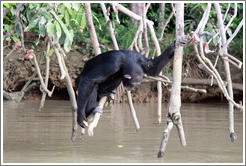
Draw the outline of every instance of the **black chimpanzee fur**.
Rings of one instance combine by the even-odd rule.
[[[145,57],[139,53],[135,51],[123,50],[116,51],[116,50],[103,53],[93,58],[86,62],[84,68],[82,72],[76,80],[76,85],[78,89],[77,104],[78,107],[77,112],[77,122],[81,127],[85,127],[84,121],[87,121],[87,117],[96,109],[97,96],[102,94],[105,95],[109,95],[122,81],[124,86],[128,90],[132,89],[134,85],[140,84],[143,78],[144,74],[151,76],[157,76],[168,62],[173,58],[175,47],[175,41],[159,56],[153,59],[149,59]],[[185,45],[187,40],[185,38],[182,44]]]

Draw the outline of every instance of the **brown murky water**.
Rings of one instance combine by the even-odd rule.
[[[111,105],[111,108],[105,109],[97,127],[94,131],[94,137],[89,137],[88,135],[80,136],[79,130],[77,137],[76,142],[70,141],[72,116],[69,101],[47,101],[44,109],[38,113],[39,101],[25,101],[18,104],[14,102],[7,102],[3,101],[3,162],[6,163],[243,163],[243,113],[235,112],[235,128],[238,138],[234,143],[230,142],[228,127],[228,117],[227,104],[182,104],[182,118],[187,141],[187,147],[180,147],[178,135],[175,126],[171,133],[164,158],[160,159],[156,157],[158,152],[163,130],[165,126],[165,110],[163,113],[163,122],[158,125],[155,104],[135,104],[137,114],[141,128],[139,132],[136,132],[128,107],[128,105],[118,104]],[[166,111],[167,105],[162,105]]]

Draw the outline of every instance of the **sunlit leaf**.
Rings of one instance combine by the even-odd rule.
[[[7,3],[3,3],[4,6],[8,8],[10,8],[10,5]]]
[[[230,37],[232,36],[232,32],[230,28],[229,29],[228,27],[227,32]]]
[[[43,25],[39,25],[39,28],[40,36],[44,37],[45,35],[45,25],[41,24]]]
[[[62,32],[62,31],[59,23],[57,21],[55,24],[56,28],[56,32],[58,40],[61,36]]]
[[[46,53],[46,57],[50,57],[54,52],[55,51],[51,48],[47,54]]]
[[[64,12],[64,16],[66,23],[68,23],[70,19],[70,15],[68,11],[66,9]]]
[[[64,7],[65,6],[69,9],[71,9],[71,4],[69,3],[64,3]]]
[[[80,24],[82,29],[84,29],[86,25],[86,18],[84,13],[82,16],[81,23],[82,24]]]
[[[38,22],[40,18],[36,18],[32,21],[30,21],[29,25],[23,30],[26,32],[31,30],[29,29],[31,29],[36,26],[36,25]]]
[[[52,36],[53,37],[56,29],[55,25],[50,23],[51,24],[48,24],[46,28],[49,35],[50,36]]]
[[[39,43],[40,39],[40,37],[41,36],[40,34],[38,38],[35,42],[36,47]]]
[[[39,28],[40,36],[44,37],[45,35],[45,27],[46,19],[42,16],[39,22]]]
[[[76,11],[78,12],[80,7],[80,4],[78,3],[72,3],[72,8]]]
[[[49,15],[51,14],[46,11],[41,11],[41,15],[45,17],[46,20],[51,20],[52,19],[52,15]]]

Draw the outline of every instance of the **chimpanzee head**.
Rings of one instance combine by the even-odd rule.
[[[132,88],[136,85],[137,85],[141,84],[144,74],[142,69],[143,68],[139,67],[134,66],[136,67],[129,69],[131,68],[129,68],[123,72],[123,83],[124,87],[128,90],[132,90]]]

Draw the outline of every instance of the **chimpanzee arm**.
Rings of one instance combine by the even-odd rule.
[[[83,122],[84,120],[87,121],[86,115],[85,113],[85,109],[87,105],[89,98],[89,97],[91,94],[95,85],[92,81],[90,81],[85,78],[80,78],[79,85],[78,84],[78,89],[77,106],[77,120],[78,124],[82,127],[85,127],[85,124]]]
[[[181,46],[185,46],[187,42],[187,38],[185,35],[184,38],[183,36],[177,44],[176,41],[175,41],[159,56],[153,59],[149,59],[141,57],[140,61],[140,65],[141,65],[145,73],[146,74],[150,76],[155,76],[159,75],[159,74],[166,65],[172,60],[174,55],[175,47],[176,44],[180,45]]]
[[[145,74],[149,75],[150,76],[157,76],[169,61],[173,58],[175,47],[175,43],[172,43],[161,55],[153,59],[149,59],[141,55],[138,56],[138,61],[142,68]]]

